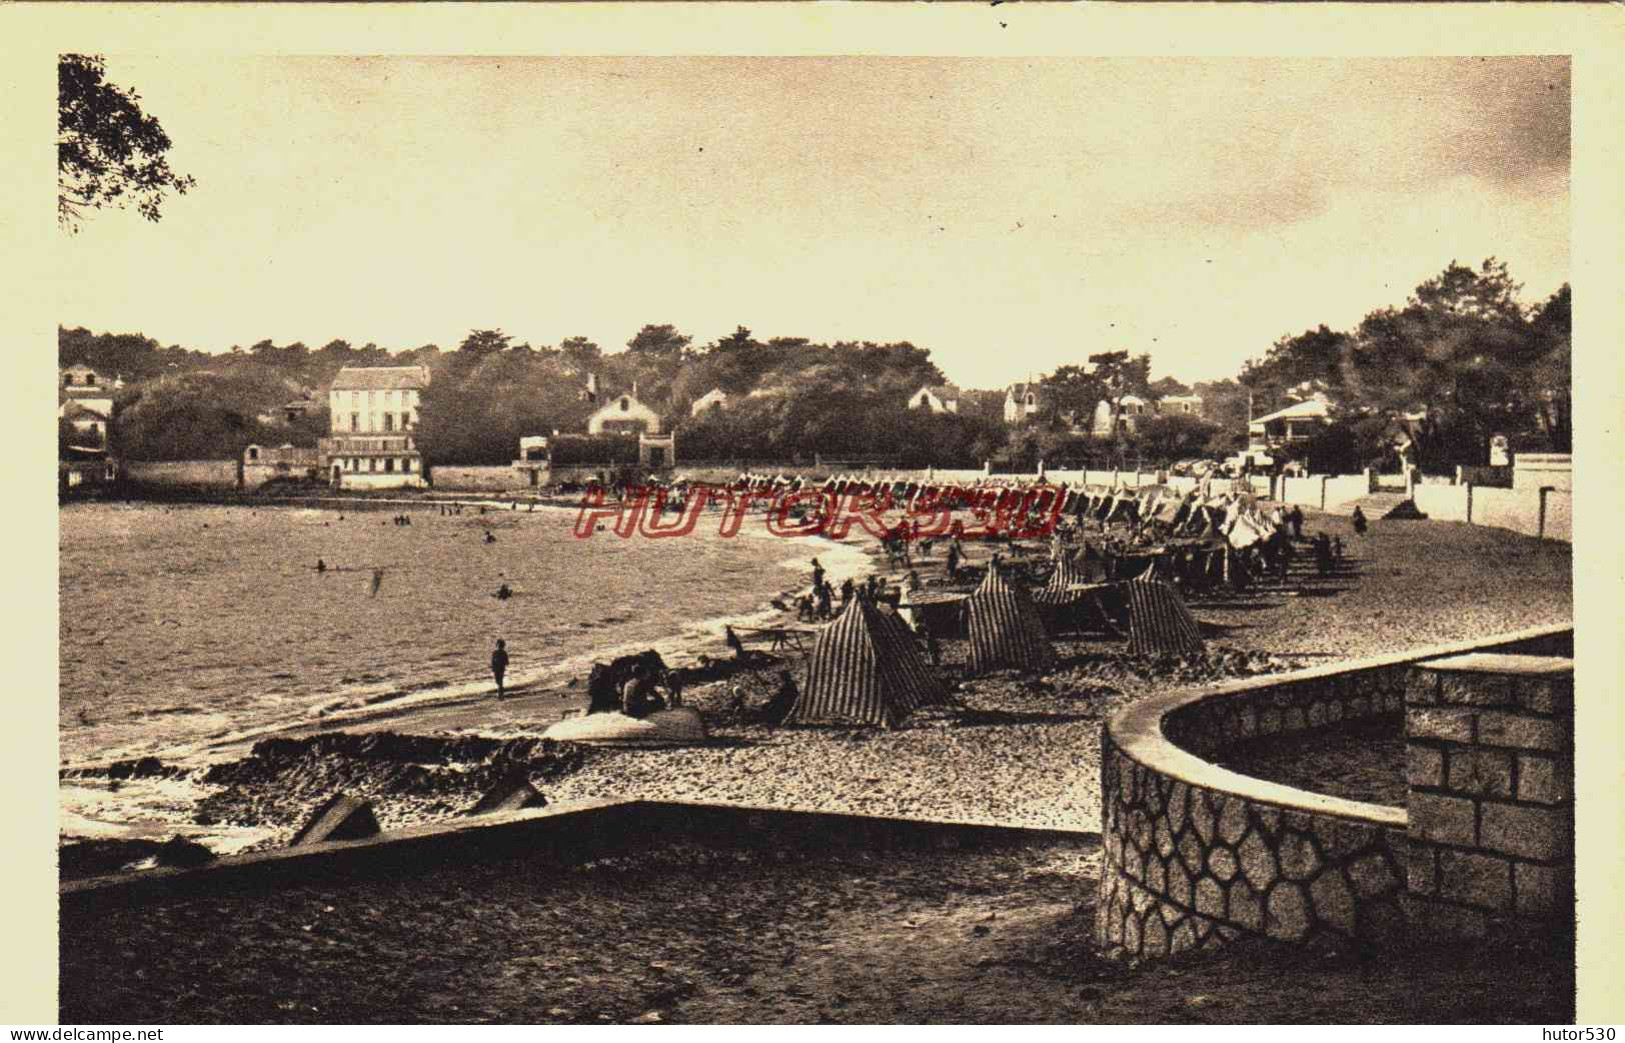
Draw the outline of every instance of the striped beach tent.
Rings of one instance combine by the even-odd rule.
[[[818,634],[809,661],[806,685],[785,719],[785,724],[855,724],[895,726],[920,706],[946,702],[947,690],[926,664],[907,625],[895,614],[859,598]]]
[[[1129,608],[1129,652],[1134,655],[1193,654],[1203,652],[1204,645],[1197,622],[1172,586],[1154,579],[1137,579],[1124,584],[1128,594]]]
[[[1069,554],[1062,557],[1044,587],[1032,592],[1034,602],[1053,604],[1070,604],[1088,593],[1075,589],[1090,584],[1086,569],[1078,563],[1074,555]]]
[[[999,568],[990,567],[984,580],[967,601],[970,638],[968,672],[975,674],[1003,668],[1043,670],[1053,666],[1054,654],[1037,608],[1024,588],[1005,577]]]

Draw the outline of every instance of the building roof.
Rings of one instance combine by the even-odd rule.
[[[1158,401],[1169,402],[1203,402],[1203,397],[1196,394],[1185,394],[1181,395],[1172,395],[1162,396]]]
[[[928,392],[942,401],[956,401],[961,397],[962,393],[958,387],[950,384],[924,386],[921,391]]]
[[[1319,399],[1311,399],[1290,405],[1267,415],[1252,419],[1252,424],[1260,424],[1278,420],[1297,419],[1328,418],[1330,411],[1329,403]]]
[[[333,380],[332,390],[420,390],[426,388],[429,382],[429,371],[424,366],[402,366],[398,367],[343,367]]]
[[[92,402],[80,400],[67,402],[60,412],[61,417],[72,419],[80,417],[90,417],[103,420],[109,419],[110,412],[96,407]]]
[[[1040,392],[1042,388],[1041,384],[1037,382],[1019,382],[1009,386],[1007,391],[1008,395],[1018,400],[1022,399],[1029,390],[1035,393]]]

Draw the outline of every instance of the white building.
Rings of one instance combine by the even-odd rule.
[[[95,371],[88,366],[77,365],[61,369],[60,376],[58,417],[70,421],[86,448],[102,448],[106,446],[113,410],[113,391],[122,385],[122,381],[115,381],[111,386]]]
[[[1185,415],[1200,418],[1203,414],[1203,396],[1191,394],[1192,395],[1175,395],[1165,396],[1155,402],[1155,410],[1158,415]]]
[[[698,417],[713,410],[723,408],[730,397],[718,386],[712,389],[696,400],[691,407],[691,417]]]
[[[908,407],[928,409],[934,413],[958,413],[961,393],[958,388],[950,384],[926,386],[919,389],[909,398]]]
[[[1152,402],[1131,393],[1122,396],[1115,411],[1118,432],[1132,434],[1136,432],[1140,423],[1154,411]],[[1091,432],[1095,437],[1109,437],[1113,435],[1114,408],[1111,400],[1101,400],[1096,406],[1092,417]]]
[[[1004,407],[1004,418],[1006,423],[1015,424],[1032,418],[1039,412],[1040,402],[1040,384],[1031,381],[1010,385],[1007,391]]]
[[[335,486],[346,488],[379,488],[422,487],[427,484],[423,475],[422,457],[414,441],[422,393],[429,385],[429,370],[422,366],[395,367],[346,367],[340,370],[329,391],[330,436],[321,441],[322,468]]]
[[[1325,398],[1313,398],[1289,406],[1253,420],[1249,423],[1249,452],[1262,452],[1276,446],[1309,440],[1331,421],[1331,405]]]
[[[661,417],[637,398],[635,384],[631,392],[607,397],[603,405],[588,417],[587,434],[626,433],[657,435],[661,430]]]

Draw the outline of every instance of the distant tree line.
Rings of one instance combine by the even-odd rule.
[[[581,336],[535,347],[499,329],[474,329],[451,351],[432,344],[399,351],[335,340],[317,348],[264,341],[217,355],[165,345],[138,334],[96,334],[81,328],[59,330],[59,364],[83,363],[127,385],[116,395],[113,445],[129,459],[230,458],[250,443],[312,445],[327,429],[325,390],[343,366],[426,365],[433,375],[420,409],[419,442],[433,464],[500,464],[513,460],[521,436],[580,431],[597,404],[631,391],[679,430],[679,459],[779,462],[878,457],[906,467],[998,465],[1023,470],[1037,466],[1163,466],[1182,459],[1227,456],[1246,444],[1248,420],[1317,393],[1333,402],[1336,420],[1313,440],[1294,449],[1317,472],[1340,472],[1392,461],[1396,423],[1403,426],[1429,470],[1486,462],[1489,435],[1506,434],[1516,448],[1567,451],[1570,446],[1570,291],[1566,285],[1543,303],[1524,305],[1504,265],[1491,259],[1477,271],[1455,264],[1418,287],[1403,306],[1374,310],[1351,332],[1319,328],[1281,339],[1234,378],[1186,385],[1169,376],[1152,382],[1150,355],[1116,351],[1086,354],[1038,379],[1040,411],[1029,422],[1004,423],[1004,392],[962,392],[957,414],[910,408],[910,396],[921,387],[946,383],[928,350],[909,343],[817,342],[791,336],[760,340],[747,327],[702,346],[670,324],[645,325],[614,353]],[[1192,393],[1203,396],[1202,416],[1149,413],[1098,437],[1093,433],[1096,410],[1120,420],[1129,395],[1149,400]],[[690,406],[714,388],[728,395],[726,406],[691,417]],[[309,395],[307,415],[287,421],[282,406]],[[586,398],[589,375],[597,381],[598,403]]]

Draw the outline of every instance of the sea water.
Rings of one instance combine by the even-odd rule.
[[[805,583],[815,553],[835,580],[862,571],[866,557],[856,546],[771,537],[752,519],[735,539],[719,539],[708,515],[687,538],[622,540],[607,530],[580,540],[573,535],[575,512],[558,508],[465,510],[452,516],[424,506],[404,509],[412,524],[397,525],[389,511],[101,503],[68,505],[60,510],[60,756],[65,767],[149,755],[184,764],[223,742],[317,721],[341,722],[377,706],[466,698],[489,689],[488,658],[495,639],[505,639],[511,658],[509,684],[564,681],[612,654],[652,646],[677,663],[699,652],[718,654],[722,623],[769,618],[771,598]],[[504,601],[494,595],[504,582],[514,594]]]

